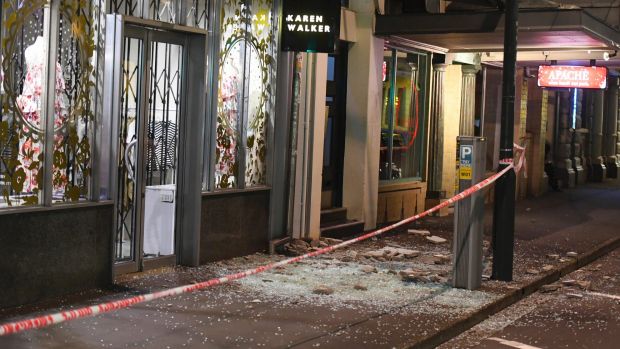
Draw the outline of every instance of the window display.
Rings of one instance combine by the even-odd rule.
[[[272,114],[274,94],[271,83],[275,72],[276,40],[273,12],[274,1],[270,0],[225,0],[222,4],[222,17],[218,95],[216,141],[215,164],[215,176],[216,188],[221,189],[247,187],[266,184],[267,125]]]
[[[57,0],[59,4],[57,11],[46,10],[47,0],[23,1],[10,1],[4,1],[2,23],[2,102],[4,107],[0,121],[0,186],[2,194],[0,206],[34,205],[40,202],[62,202],[86,199],[90,193],[91,152],[90,135],[94,112],[91,104],[94,99],[95,76],[93,66],[95,48],[94,41],[95,30],[94,23],[101,4],[93,0]],[[49,53],[50,38],[44,36],[44,15],[51,12],[52,19],[59,21],[58,32],[52,34],[56,45]],[[52,155],[45,166],[45,137],[53,138]],[[46,76],[51,52],[56,59],[53,73]],[[45,117],[53,118],[53,127],[46,128]],[[46,173],[51,175],[51,185],[46,187],[44,181]],[[46,101],[52,101],[51,107]]]
[[[41,0],[27,2],[5,1],[3,5],[1,33],[3,42],[2,49],[2,113],[0,117],[0,188],[2,196],[0,206],[35,205],[39,203],[42,186],[41,180],[43,151],[42,144],[44,130],[41,124],[42,92],[42,75],[46,64],[45,39],[41,36],[43,32],[44,15],[43,8],[46,1]]]
[[[383,65],[383,103],[382,107],[380,161],[379,174],[379,180],[422,179],[424,171],[424,148],[423,135],[426,116],[426,91],[428,68],[428,55],[421,53],[411,53],[398,51],[394,49],[385,49]]]
[[[23,129],[24,133],[20,140],[20,148],[19,155],[20,167],[26,175],[23,190],[27,192],[31,192],[38,187],[39,167],[32,164],[39,161],[42,151],[42,143],[26,136],[31,132],[42,133],[43,128],[41,124],[41,109],[44,103],[42,94],[43,90],[43,79],[45,60],[48,56],[46,51],[45,40],[42,36],[38,36],[33,44],[25,50],[26,74],[23,84],[22,92],[17,98],[16,103],[22,114],[24,124]],[[57,63],[55,68],[56,72],[54,116],[54,129],[57,134],[54,140],[54,153],[61,152],[64,136],[58,133],[65,125],[67,118],[67,105],[64,94],[65,84],[61,66]],[[62,191],[67,183],[66,169],[63,165],[63,159],[59,157],[58,161],[54,161],[53,170],[53,191]]]

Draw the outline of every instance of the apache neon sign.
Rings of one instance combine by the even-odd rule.
[[[568,88],[599,89],[605,89],[607,86],[607,68],[593,66],[589,67],[581,66],[540,66],[538,72],[538,86],[543,87]]]

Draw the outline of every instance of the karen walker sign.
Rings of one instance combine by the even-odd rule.
[[[538,72],[538,86],[543,87],[568,88],[605,89],[607,86],[607,69],[604,67],[588,66],[540,66]]]
[[[338,38],[340,26],[340,12],[341,10],[340,1],[334,0],[285,0],[283,6],[282,50],[287,51],[310,52],[319,52],[330,53],[334,52],[336,38]]]

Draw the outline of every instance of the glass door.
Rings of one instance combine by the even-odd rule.
[[[184,67],[186,60],[184,35],[127,24],[124,28],[122,55],[120,113],[119,117],[118,164],[116,199],[115,261],[120,272],[129,272],[176,264],[177,247],[177,180],[179,176],[179,133],[184,117],[183,93]]]

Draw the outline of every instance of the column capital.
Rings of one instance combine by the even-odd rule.
[[[463,76],[472,76],[476,75],[479,70],[475,66],[471,65],[462,65],[462,72]]]
[[[434,71],[445,72],[448,66],[448,64],[442,63],[435,63],[437,64],[433,64],[433,69]]]

